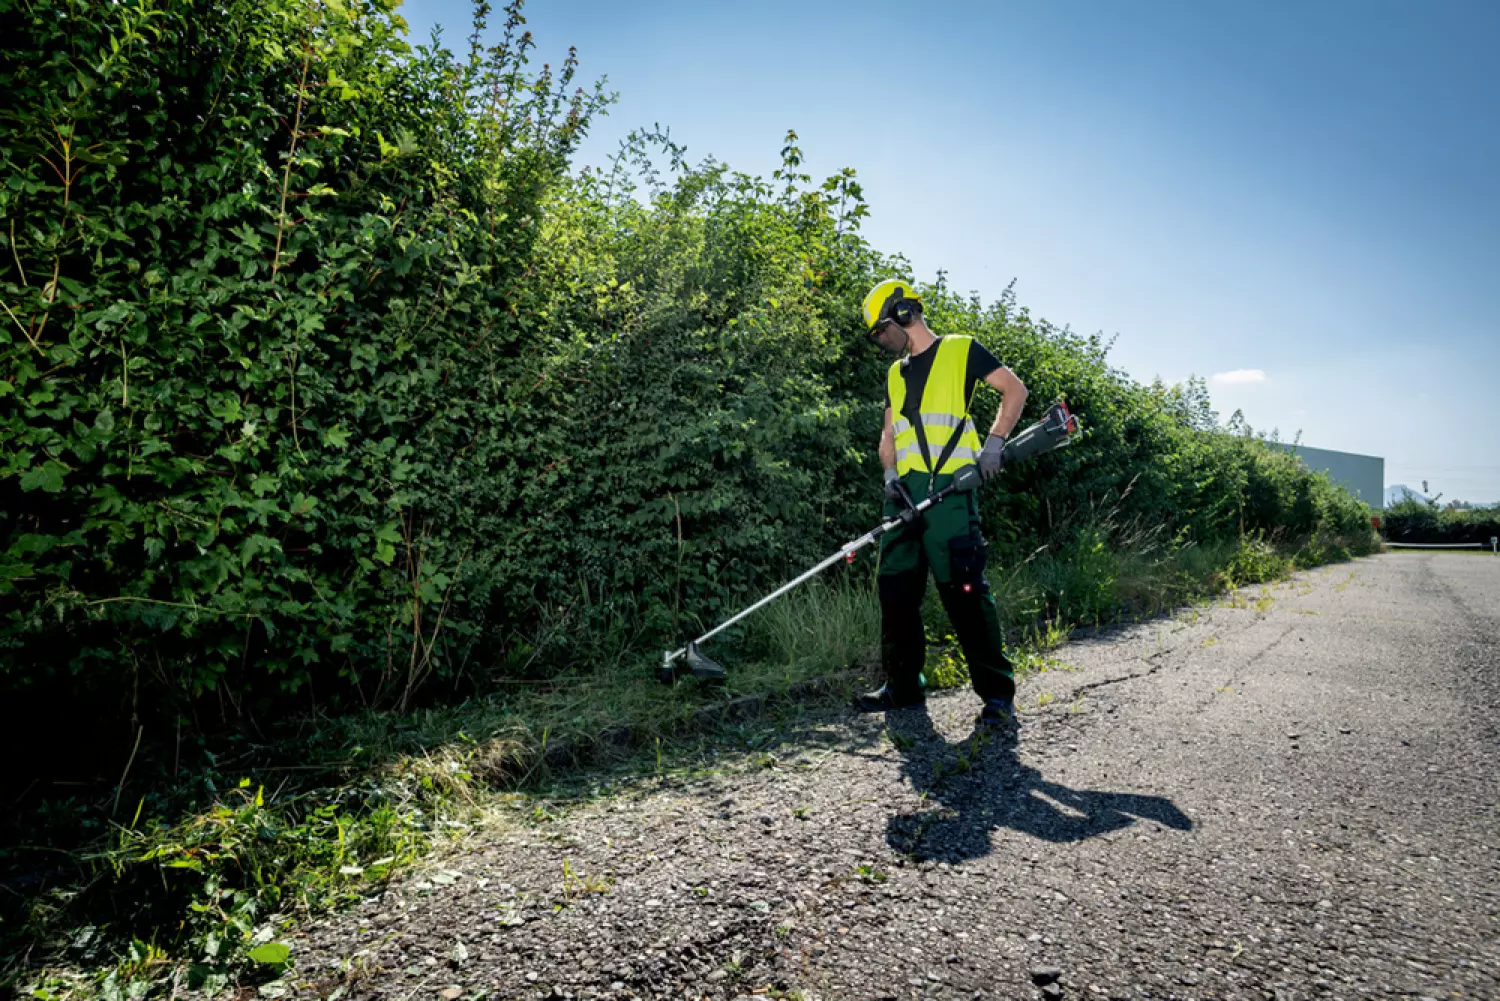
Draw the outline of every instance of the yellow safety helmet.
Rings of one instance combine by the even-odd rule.
[[[921,309],[921,300],[912,289],[909,282],[899,279],[888,279],[876,285],[866,296],[862,305],[862,314],[868,330],[872,334],[886,322],[893,321],[903,326],[910,323],[914,312],[919,313]]]

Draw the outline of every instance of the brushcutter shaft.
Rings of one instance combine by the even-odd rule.
[[[848,544],[837,552],[796,578],[774,591],[693,641],[700,644],[826,569],[842,559],[875,541],[889,526],[901,524],[899,518],[892,521]],[[685,647],[664,655],[663,666],[668,665],[687,653]]]
[[[694,640],[693,644],[701,644],[834,564],[876,541],[887,532],[895,530],[908,522],[908,518],[899,516],[889,520],[857,539],[847,544],[838,551],[797,577]],[[952,484],[914,505],[910,510],[919,515],[957,490],[958,486]],[[688,648],[684,647],[664,654],[663,667],[668,667],[688,652]]]

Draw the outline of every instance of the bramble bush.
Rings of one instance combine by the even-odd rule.
[[[356,704],[391,707],[493,683],[638,662],[868,527],[879,511],[878,439],[885,362],[861,336],[857,303],[875,280],[907,269],[858,235],[867,208],[852,170],[818,182],[803,173],[795,134],[769,180],[708,161],[692,166],[662,133],[636,133],[605,169],[572,171],[570,153],[609,100],[600,88],[574,87],[575,59],[535,70],[519,1],[507,6],[499,45],[480,45],[490,8],[481,2],[468,53],[408,45],[393,0],[175,0],[78,8],[31,0],[12,9],[0,89],[11,96],[0,137],[0,599],[0,689],[15,716],[44,728],[63,706],[93,705],[102,736],[127,749],[132,738]],[[1167,545],[1257,534],[1276,539],[1367,534],[1362,505],[1242,428],[1221,427],[1202,384],[1139,386],[1108,364],[1106,342],[1031,317],[1010,291],[992,305],[954,293],[942,278],[922,291],[936,331],[978,335],[1028,383],[1034,411],[1065,395],[1091,428],[1086,443],[1017,469],[984,494],[985,525],[1001,564],[1047,544],[1060,554],[1112,545],[1108,525],[1151,525]],[[985,388],[974,409],[986,422],[997,399]]]

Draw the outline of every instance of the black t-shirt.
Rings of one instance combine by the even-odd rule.
[[[906,382],[906,400],[919,406],[939,346],[935,343],[925,351],[902,362],[901,373]],[[972,339],[969,346],[966,366],[964,403],[966,411],[972,398],[975,384],[1002,366],[1000,361],[976,339]],[[887,409],[892,405],[888,385],[885,398]]]

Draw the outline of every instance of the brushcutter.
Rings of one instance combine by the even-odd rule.
[[[960,468],[948,485],[915,503],[902,487],[902,509],[899,514],[845,545],[836,552],[802,574],[679,649],[665,652],[658,676],[666,684],[674,683],[682,672],[681,661],[691,675],[705,681],[723,681],[727,676],[726,668],[700,652],[703,643],[841,560],[852,562],[855,553],[876,542],[885,534],[912,524],[931,508],[955,493],[968,493],[978,489],[982,481],[977,466],[972,464]],[[1079,421],[1061,400],[1050,407],[1042,419],[1020,431],[1007,441],[1004,452],[1006,466],[1067,446],[1080,436],[1082,429]]]

